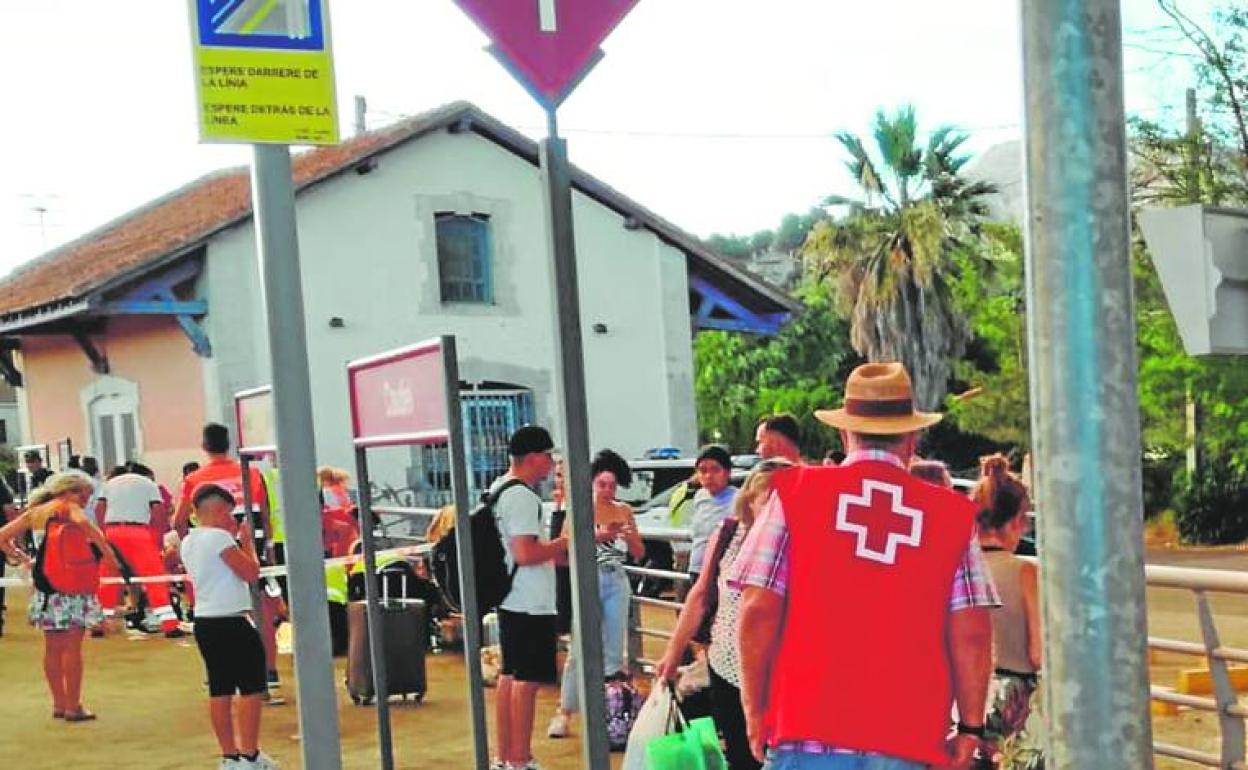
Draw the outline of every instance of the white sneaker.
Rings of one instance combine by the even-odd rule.
[[[567,738],[570,734],[570,721],[568,716],[562,712],[558,712],[551,720],[549,724],[547,734],[549,738],[556,739]]]
[[[247,770],[281,770],[280,765],[274,760],[262,751],[261,751],[255,760],[250,760],[241,756],[237,767]]]

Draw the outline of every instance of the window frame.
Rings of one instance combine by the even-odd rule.
[[[496,304],[494,273],[495,255],[492,214],[475,210],[469,213],[446,210],[434,211],[434,241],[438,297],[441,305],[492,306]],[[480,228],[479,240],[475,228],[467,230],[475,235],[472,240],[472,248],[475,253],[467,267],[467,271],[481,274],[479,279],[475,276],[463,278],[464,266],[460,266],[460,275],[448,277],[446,268],[450,261],[444,259],[442,244],[442,226],[449,222],[474,224]],[[480,294],[481,299],[463,298],[464,289]],[[448,292],[451,286],[460,291]],[[449,296],[457,293],[461,296]]]

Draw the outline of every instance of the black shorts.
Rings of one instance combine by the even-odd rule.
[[[215,698],[236,695],[248,696],[263,693],[267,688],[267,677],[265,653],[259,632],[247,616],[230,616],[226,617],[195,618],[194,635],[206,668],[210,695]]]
[[[557,643],[555,615],[533,615],[498,609],[498,615],[502,665],[501,674],[523,682],[553,684],[557,679],[556,662]]]

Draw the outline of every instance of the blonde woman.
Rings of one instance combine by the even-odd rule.
[[[97,560],[101,558],[117,571],[121,569],[103,534],[83,512],[94,491],[89,478],[76,473],[62,473],[50,477],[41,488],[32,493],[27,511],[0,530],[0,546],[8,555],[16,552],[14,542],[28,531],[32,532],[37,546],[69,555],[81,555],[88,545],[96,556],[83,559],[48,559],[32,593],[28,616],[31,624],[42,631],[45,639],[44,670],[53,701],[53,718],[74,722],[92,721],[96,716],[83,707],[81,696],[83,675],[82,645],[85,631],[103,621],[103,613],[97,597],[99,570]],[[44,545],[46,538],[55,538]]]
[[[741,675],[739,654],[737,642],[741,592],[729,586],[726,577],[769,493],[772,472],[790,466],[787,460],[772,459],[761,462],[746,480],[734,501],[733,515],[722,523],[708,541],[704,566],[689,593],[663,657],[657,667],[656,675],[663,680],[674,681],[686,649],[709,615],[711,623],[708,657],[711,673],[711,695],[714,721],[726,744],[729,770],[757,770],[761,765],[751,754],[740,693]],[[720,542],[725,535],[730,538],[727,543]]]

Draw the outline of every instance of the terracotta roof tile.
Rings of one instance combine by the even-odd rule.
[[[212,235],[251,216],[250,170],[240,167],[209,174],[19,268],[0,284],[0,319],[79,299],[121,278],[206,241]],[[333,146],[300,153],[292,158],[296,188],[302,189],[359,165],[365,159],[426,133],[462,124],[537,164],[538,144],[466,102],[455,102]],[[642,224],[681,249],[714,274],[724,276],[735,293],[743,292],[751,305],[759,304],[769,311],[797,311],[798,305],[780,290],[737,267],[692,236],[579,169],[572,168],[573,184],[581,191]]]

